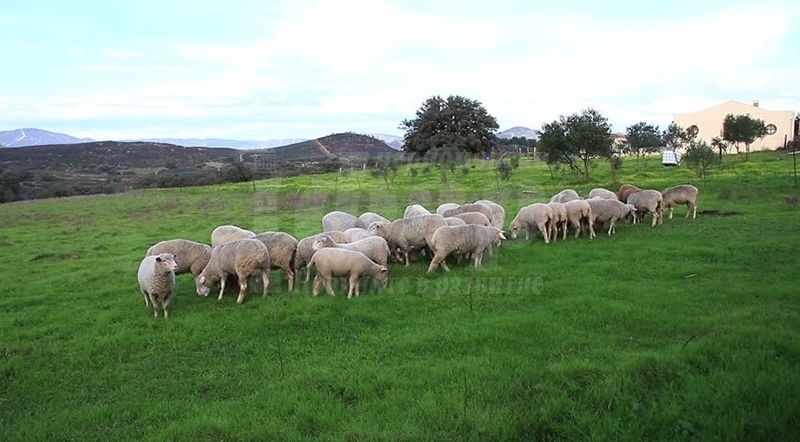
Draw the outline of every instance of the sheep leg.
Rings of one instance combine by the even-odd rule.
[[[316,297],[318,295],[319,287],[321,280],[320,274],[317,274],[314,279],[312,293],[312,297]]]
[[[696,219],[697,207],[697,205],[696,204],[692,204],[692,213],[693,211],[692,219]],[[688,215],[688,210],[687,212],[687,217]]]
[[[293,271],[289,269],[283,269],[288,283],[288,291],[292,293],[294,286],[294,279],[295,275]]]
[[[269,270],[262,270],[262,280],[263,284],[262,297],[266,298],[268,293],[269,279]]]
[[[243,303],[247,288],[247,277],[242,278],[241,274],[240,276],[239,274],[239,292],[236,303],[241,304]]]
[[[674,208],[673,207],[669,207],[669,219],[672,220],[673,218],[673,212]],[[687,211],[687,215],[688,217],[688,213]]]
[[[150,305],[149,302],[148,294],[146,292],[142,291],[141,292],[142,296],[143,295],[145,303],[145,306],[149,306]]]
[[[326,291],[329,296],[335,296],[335,293],[332,286],[332,277],[329,275],[322,277],[324,286],[325,286]]]
[[[158,308],[157,299],[155,295],[151,293],[148,293],[148,296],[153,309],[154,315],[154,317],[158,317]]]
[[[405,266],[409,266],[409,253],[407,249],[403,249],[402,252],[404,256],[405,264]]]
[[[310,279],[310,273],[311,271],[309,266],[306,266],[306,274],[305,283],[308,283]]]
[[[172,293],[169,293],[163,298],[162,303],[162,307],[164,314],[164,318],[166,319],[169,317],[168,308],[170,304],[172,296]]]
[[[543,236],[546,244],[549,244],[549,234],[548,230],[549,230],[546,223],[537,223],[537,225]]]
[[[221,278],[220,283],[220,291],[218,297],[218,301],[221,301],[223,297],[223,295],[225,288],[225,284],[227,277],[227,275],[225,275]]]

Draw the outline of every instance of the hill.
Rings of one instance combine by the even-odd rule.
[[[89,142],[94,140],[83,138],[77,138],[66,134],[53,132],[32,128],[23,128],[7,131],[0,131],[0,147],[13,147],[11,148],[31,146],[80,143]]]
[[[268,151],[277,158],[287,161],[337,157],[349,159],[358,159],[397,154],[397,151],[389,147],[386,143],[375,137],[350,133],[341,133],[286,146],[272,148]]]
[[[524,127],[520,126],[516,126],[498,133],[498,137],[502,139],[519,138],[525,138],[529,139],[538,140],[539,136],[537,131]]]

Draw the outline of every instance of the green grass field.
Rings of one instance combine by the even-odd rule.
[[[195,296],[191,275],[179,276],[170,320],[154,319],[139,293],[135,272],[146,248],[159,240],[181,237],[206,242],[214,226],[231,223],[257,231],[284,230],[299,238],[319,231],[321,215],[334,208],[358,214],[369,209],[394,219],[413,201],[434,210],[440,202],[490,198],[506,206],[508,223],[520,206],[545,199],[566,186],[585,194],[592,187],[611,185],[606,162],[593,167],[594,182],[584,183],[525,159],[509,183],[498,184],[490,162],[472,162],[466,176],[458,171],[446,191],[433,170],[413,178],[402,168],[391,190],[364,171],[257,182],[255,195],[251,183],[198,188],[140,191],[126,194],[0,205],[0,440],[398,440],[796,440],[800,431],[800,228],[797,208],[785,202],[784,196],[799,193],[792,185],[791,160],[760,152],[744,163],[731,158],[703,184],[687,169],[662,168],[654,158],[646,168],[626,159],[619,180],[655,189],[690,181],[701,189],[698,219],[685,221],[683,207],[661,227],[621,224],[615,237],[579,238],[547,245],[540,241],[509,240],[476,271],[462,263],[449,273],[426,274],[427,262],[419,261],[407,268],[391,264],[389,289],[348,301],[344,296],[311,298],[309,283],[289,295],[282,273],[273,271],[268,300],[252,292],[241,306],[232,292],[221,302]]]

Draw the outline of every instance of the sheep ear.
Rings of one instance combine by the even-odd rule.
[[[163,259],[159,256],[158,256],[155,258],[156,262],[161,262],[162,260]]]

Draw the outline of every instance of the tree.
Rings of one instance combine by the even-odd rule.
[[[719,137],[714,137],[711,142],[711,146],[712,146],[717,149],[718,149],[719,156],[719,160],[721,163],[723,153],[728,150],[728,145]]]
[[[653,153],[658,152],[663,143],[663,140],[658,126],[654,126],[642,121],[626,128],[627,146],[626,144],[623,153],[635,155],[637,159],[637,163],[640,158],[644,157],[646,167],[646,155]]]
[[[387,189],[389,189],[393,186],[397,173],[399,167],[399,163],[394,155],[389,156],[385,156],[377,160],[375,164],[375,168],[371,170],[371,174],[376,178],[381,178],[383,179]]]
[[[744,143],[746,148],[745,155],[746,160],[749,154],[751,144],[756,140],[762,138],[767,135],[767,131],[766,126],[763,120],[753,118],[748,115],[739,115],[727,114],[723,122],[723,140],[731,142],[736,149],[738,155],[740,155],[739,143]]]
[[[463,150],[453,145],[444,145],[446,146],[437,147],[428,151],[426,155],[427,162],[434,164],[439,169],[441,182],[449,190],[449,185],[448,172],[452,174],[458,166],[465,164],[469,154]]]
[[[497,144],[496,132],[499,127],[494,117],[489,114],[480,102],[459,96],[450,96],[445,100],[438,96],[434,96],[425,101],[421,107],[416,113],[416,118],[412,120],[403,120],[399,128],[405,129],[403,150],[422,158],[429,152],[436,149],[446,147],[454,147],[467,152],[474,153],[491,152]]]
[[[675,150],[684,149],[688,148],[695,138],[698,132],[687,130],[681,127],[674,122],[671,122],[667,129],[663,133],[663,143],[668,149]]]
[[[683,161],[699,175],[704,181],[710,169],[715,165],[719,163],[719,160],[713,149],[704,141],[692,142],[691,143],[683,157]]]
[[[583,179],[589,181],[589,164],[592,159],[598,157],[609,158],[612,152],[612,140],[610,136],[610,127],[606,119],[596,110],[590,108],[585,110],[580,114],[574,114],[567,117],[562,116],[557,120],[544,125],[537,145],[545,161],[550,165],[556,162],[565,162],[575,174],[579,171],[577,160],[581,160],[583,168]]]
[[[507,159],[505,153],[495,162],[495,170],[497,174],[498,182],[498,188],[501,180],[502,181],[508,182],[513,175],[513,171],[519,167],[519,154],[511,154]]]

